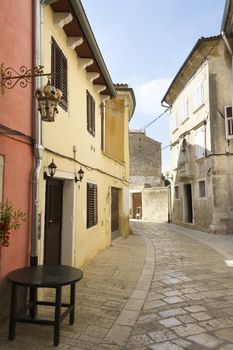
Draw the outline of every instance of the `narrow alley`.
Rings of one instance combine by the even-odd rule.
[[[146,350],[199,350],[210,349],[233,350],[233,267],[230,260],[231,251],[233,260],[233,245],[231,236],[224,236],[221,240],[213,235],[203,234],[205,242],[200,241],[202,233],[182,228],[175,225],[139,222],[131,222],[133,233],[126,239],[117,239],[111,248],[100,253],[84,270],[84,279],[78,283],[76,302],[76,322],[72,328],[65,320],[61,327],[61,340],[59,348],[63,350],[118,350],[123,349]],[[36,326],[21,324],[17,324],[15,341],[11,342],[7,340],[7,325],[0,330],[0,349],[52,349],[52,327]],[[47,309],[40,308],[41,316],[50,316]],[[197,239],[191,239],[192,232]],[[66,290],[62,299],[67,297]],[[217,247],[219,252],[212,248]],[[225,256],[218,254],[223,252]]]

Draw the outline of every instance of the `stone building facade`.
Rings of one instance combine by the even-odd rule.
[[[162,182],[161,179],[161,143],[147,136],[146,135],[145,131],[140,131],[136,130],[134,131],[130,131],[129,136],[130,162],[130,201],[131,217],[138,219],[145,219],[154,217],[155,218],[158,212],[157,209],[161,199],[161,191],[157,192],[156,188],[161,187]],[[167,214],[164,215],[167,219]]]
[[[161,143],[147,136],[146,135],[145,131],[130,131],[129,135],[130,159],[130,180],[131,186],[138,187],[155,187],[161,185]]]
[[[171,221],[177,224],[215,233],[232,233],[233,223],[233,130],[231,91],[231,57],[224,38],[220,35],[218,36],[199,39],[172,82],[162,102],[170,106],[171,131],[170,135],[171,147],[173,183],[171,187]],[[228,44],[232,46],[232,37],[226,38]]]

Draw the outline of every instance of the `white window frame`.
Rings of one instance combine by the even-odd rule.
[[[204,83],[202,79],[195,87],[193,91],[193,105],[195,111],[197,109],[204,104]]]
[[[230,105],[226,106],[225,106],[224,110],[225,120],[225,127],[226,139],[228,140],[233,139],[233,121],[232,106]]]
[[[182,101],[180,106],[181,116],[181,122],[184,122],[188,117],[189,113],[188,98],[188,97],[186,98]]]
[[[205,129],[205,125],[204,125],[199,128],[195,130],[194,138],[195,142],[195,158],[198,159],[205,157],[206,149],[206,142]]]

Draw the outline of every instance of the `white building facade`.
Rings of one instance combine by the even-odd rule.
[[[233,221],[233,160],[231,90],[231,58],[225,42],[221,36],[206,38],[201,38],[196,44],[177,74],[162,101],[170,106],[170,131],[172,175],[173,179],[171,187],[171,222],[192,228],[215,233],[232,233]]]

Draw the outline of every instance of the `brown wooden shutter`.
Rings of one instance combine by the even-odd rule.
[[[87,112],[87,129],[94,137],[95,133],[95,102],[93,98],[89,92],[87,91],[86,90],[86,94]]]
[[[87,183],[87,228],[91,227],[97,224],[98,220],[98,200],[97,185],[92,183]]]
[[[90,97],[91,97],[88,91],[86,91],[86,97],[87,113],[87,129],[90,133],[91,131],[91,108]]]
[[[98,221],[98,200],[97,189],[97,185],[94,185],[94,225],[96,225]]]
[[[63,109],[67,110],[68,104],[68,98],[67,77],[67,60],[62,51],[54,39],[53,37],[52,39],[52,46],[51,65],[51,69],[53,74],[52,79],[52,83],[54,86],[62,91],[62,98],[59,104],[59,105],[63,107]]]

